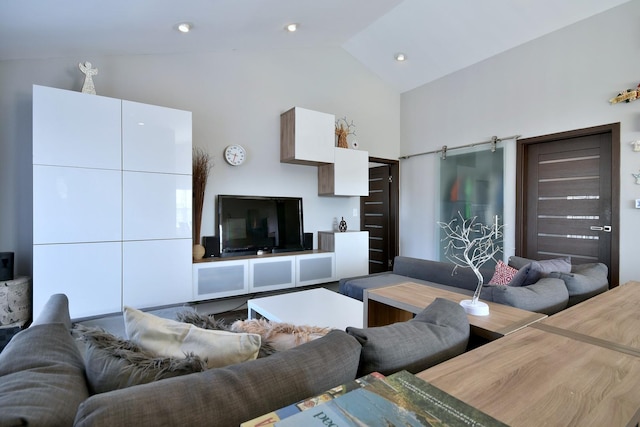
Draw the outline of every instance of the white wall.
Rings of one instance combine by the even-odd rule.
[[[444,145],[452,147],[490,139],[493,134],[499,137],[521,134],[524,138],[617,122],[621,123],[620,283],[640,278],[640,266],[635,255],[640,232],[640,210],[633,209],[633,200],[640,197],[640,188],[631,175],[640,169],[640,153],[631,152],[630,142],[640,138],[640,101],[611,105],[607,101],[622,90],[635,87],[640,81],[640,20],[640,1],[634,1],[531,42],[439,80],[403,94],[401,98],[401,156],[437,149]],[[403,255],[434,259],[436,255],[434,242],[435,222],[435,162],[439,161],[437,155],[426,155],[401,161],[401,251]],[[512,192],[505,195],[505,203],[513,211],[516,197]],[[515,182],[515,169],[511,168],[504,180]],[[507,163],[515,162],[515,148],[507,154]],[[505,249],[507,255],[514,252],[510,243]],[[509,238],[513,243],[513,226]]]
[[[214,195],[221,194],[302,196],[304,201],[304,231],[331,230],[334,217],[344,216],[351,230],[359,230],[359,217],[352,217],[353,208],[359,209],[359,198],[317,197],[317,170],[313,167],[279,163],[279,138],[280,114],[294,106],[331,113],[354,121],[360,149],[369,151],[372,156],[395,159],[399,156],[400,94],[366,70],[346,52],[338,48],[297,50],[220,52],[207,54],[59,58],[43,60],[0,61],[0,237],[0,251],[16,251],[17,274],[31,275],[32,216],[31,139],[31,97],[33,84],[80,91],[83,77],[78,68],[78,62],[89,60],[100,70],[94,80],[98,94],[118,98],[193,111],[193,145],[206,149],[213,157],[214,165],[207,190],[202,229],[202,235],[214,235]],[[223,162],[223,148],[232,143],[242,144],[248,150],[248,159],[242,167],[232,167]]]

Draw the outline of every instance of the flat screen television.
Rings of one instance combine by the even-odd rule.
[[[257,254],[258,251],[271,252],[301,251],[304,246],[303,219],[303,209],[302,198],[228,195],[218,195],[217,202],[217,228],[220,241],[220,257],[248,255]]]

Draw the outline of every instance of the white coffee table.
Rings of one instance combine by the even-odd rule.
[[[248,317],[254,320],[256,313],[271,321],[290,323],[297,325],[303,325],[325,327],[344,330],[349,326],[361,328],[363,324],[363,303],[357,300],[329,290],[325,288],[316,288],[314,289],[252,299],[248,300]]]

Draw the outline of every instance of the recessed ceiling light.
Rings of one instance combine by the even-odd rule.
[[[194,26],[190,23],[185,22],[177,25],[178,32],[179,31],[183,33],[188,33],[193,27]]]
[[[294,23],[290,23],[284,28],[288,31],[290,32],[294,32],[298,29],[298,25],[300,24]]]
[[[397,60],[395,61],[405,61],[406,59],[406,55],[403,53],[398,53],[393,57]]]

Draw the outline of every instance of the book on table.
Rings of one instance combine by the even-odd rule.
[[[371,427],[410,426],[418,427],[427,426],[505,426],[507,425],[454,397],[406,371],[401,371],[380,380],[372,382],[305,411],[295,414],[276,422],[274,427],[325,426],[343,427],[348,426],[360,427],[365,426]]]
[[[273,426],[276,422],[306,410],[311,409],[326,402],[346,394],[351,391],[368,385],[373,382],[385,378],[382,374],[375,372],[352,381],[333,388],[319,395],[311,397],[269,413],[242,423],[240,427],[268,427]]]

